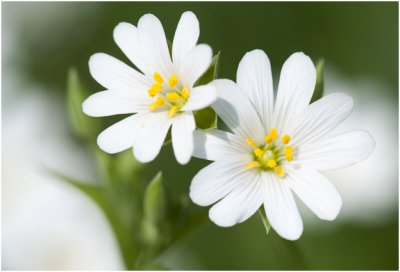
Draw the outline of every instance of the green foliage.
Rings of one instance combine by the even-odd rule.
[[[320,58],[318,62],[316,68],[317,76],[316,83],[313,95],[311,99],[311,103],[319,99],[323,96],[324,90],[324,59]]]
[[[87,117],[82,111],[82,103],[90,94],[80,81],[76,69],[69,69],[67,85],[67,108],[72,124],[72,128],[76,136],[87,143],[88,150],[96,163],[97,174],[95,182],[83,182],[53,171],[50,172],[58,178],[77,189],[95,202],[107,218],[114,233],[127,269],[143,269],[153,267],[162,267],[157,262],[158,256],[175,241],[202,222],[203,215],[201,218],[197,215],[193,217],[188,216],[188,200],[182,202],[183,197],[178,197],[176,202],[168,199],[166,190],[163,185],[163,177],[161,172],[152,178],[150,182],[146,184],[147,177],[145,165],[135,160],[131,149],[112,155],[105,153],[97,147],[95,139],[100,131],[105,128],[103,123],[96,119]],[[213,125],[206,120],[215,120],[214,111],[210,109],[197,113],[202,121],[201,127],[205,127]],[[214,69],[217,61],[213,61]]]
[[[90,139],[95,138],[99,130],[99,126],[98,121],[91,118],[86,115],[82,112],[82,104],[85,99],[89,96],[89,92],[84,87],[81,83],[76,68],[70,68],[67,79],[67,110],[74,132],[80,137],[86,139]]]

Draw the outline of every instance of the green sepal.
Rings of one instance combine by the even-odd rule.
[[[68,73],[67,82],[67,110],[74,132],[80,137],[84,139],[91,139],[96,137],[99,130],[99,126],[98,121],[91,118],[84,114],[82,110],[82,104],[89,95],[89,93],[85,87],[80,82],[77,70],[74,68],[70,68]]]
[[[222,51],[219,51],[213,58],[211,63],[209,67],[203,75],[198,79],[194,85],[194,86],[198,86],[207,84],[217,78],[220,64],[220,52]]]
[[[195,121],[196,123],[196,127],[200,129],[208,129],[217,127],[217,116],[215,112],[211,107],[207,107],[207,108],[194,112]],[[210,66],[203,75],[199,78],[195,84],[195,86],[204,85],[209,83],[218,77],[218,73],[220,60],[220,50],[213,58]]]
[[[264,227],[267,235],[268,235],[271,228],[270,222],[269,221],[267,217],[263,208],[261,208],[263,207],[259,208],[258,212],[259,214]]]
[[[322,57],[320,60],[319,58],[316,68],[317,77],[316,79],[316,83],[313,95],[311,99],[311,103],[319,99],[323,96],[324,90],[324,60]]]

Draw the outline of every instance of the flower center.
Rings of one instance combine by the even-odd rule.
[[[155,82],[148,91],[148,94],[156,100],[149,104],[148,108],[153,111],[157,109],[163,109],[168,110],[169,117],[173,117],[177,113],[178,113],[188,100],[190,96],[189,90],[180,83],[177,76],[173,75],[168,79],[168,83],[164,82],[163,77],[156,71],[153,76]]]
[[[253,148],[253,160],[246,165],[246,169],[257,168],[264,171],[273,171],[277,176],[282,177],[285,175],[285,171],[281,164],[285,161],[289,162],[293,160],[293,147],[288,145],[290,140],[290,136],[286,134],[282,136],[281,141],[279,141],[279,136],[276,129],[272,128],[270,131],[269,135],[265,136],[265,145],[258,145],[250,138],[246,139],[247,144]]]

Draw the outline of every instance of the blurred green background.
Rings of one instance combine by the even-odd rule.
[[[219,77],[235,79],[237,66],[244,53],[256,48],[265,50],[270,58],[276,86],[282,64],[289,55],[297,51],[303,51],[316,62],[322,56],[327,67],[335,67],[351,81],[361,77],[370,78],[383,82],[386,88],[375,92],[393,102],[388,106],[394,109],[394,122],[387,132],[397,135],[398,127],[398,3],[393,2],[377,3],[310,3],[210,3],[183,2],[175,3],[162,2],[142,3],[87,3],[83,2],[67,3],[18,3],[2,2],[3,26],[3,56],[13,44],[7,43],[6,29],[11,29],[15,25],[15,36],[18,41],[18,53],[14,54],[3,70],[14,69],[25,76],[20,78],[27,83],[44,87],[36,92],[51,92],[52,99],[64,100],[68,67],[77,66],[83,84],[93,92],[103,89],[90,77],[87,63],[90,56],[97,52],[105,52],[129,63],[112,39],[113,28],[120,22],[125,21],[135,25],[144,13],[153,13],[161,20],[168,38],[172,39],[177,23],[182,12],[190,9],[197,15],[201,26],[200,42],[210,44],[216,54],[221,49],[221,63]],[[267,237],[257,215],[244,223],[228,229],[219,228],[208,221],[193,233],[187,236],[165,253],[163,261],[169,269],[244,269],[248,270],[267,269],[330,269],[354,269],[369,270],[398,269],[398,201],[389,207],[387,219],[377,223],[355,222],[339,218],[334,223],[318,221],[314,227],[306,221],[303,237],[296,242],[285,241],[272,232]],[[191,179],[207,162],[195,159],[187,166],[180,166],[173,158],[171,147],[167,145],[156,160],[150,164],[147,171],[149,180],[160,168],[164,173],[166,189],[172,197],[182,193],[187,194]],[[20,26],[18,21],[35,9],[36,18],[31,23]],[[7,93],[2,100],[2,106],[7,108]],[[3,96],[5,83],[9,79],[3,74]],[[190,205],[191,210],[206,209]],[[397,158],[397,150],[391,156]],[[25,95],[23,89],[18,95]],[[57,8],[57,16],[52,12]],[[9,117],[3,113],[3,119]]]

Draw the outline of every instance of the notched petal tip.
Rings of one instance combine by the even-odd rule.
[[[119,22],[115,27],[113,31],[113,37],[115,42],[117,43],[119,37],[120,39],[120,35],[122,36],[125,32],[125,30],[132,28],[136,28],[135,26],[129,23],[125,22]]]

